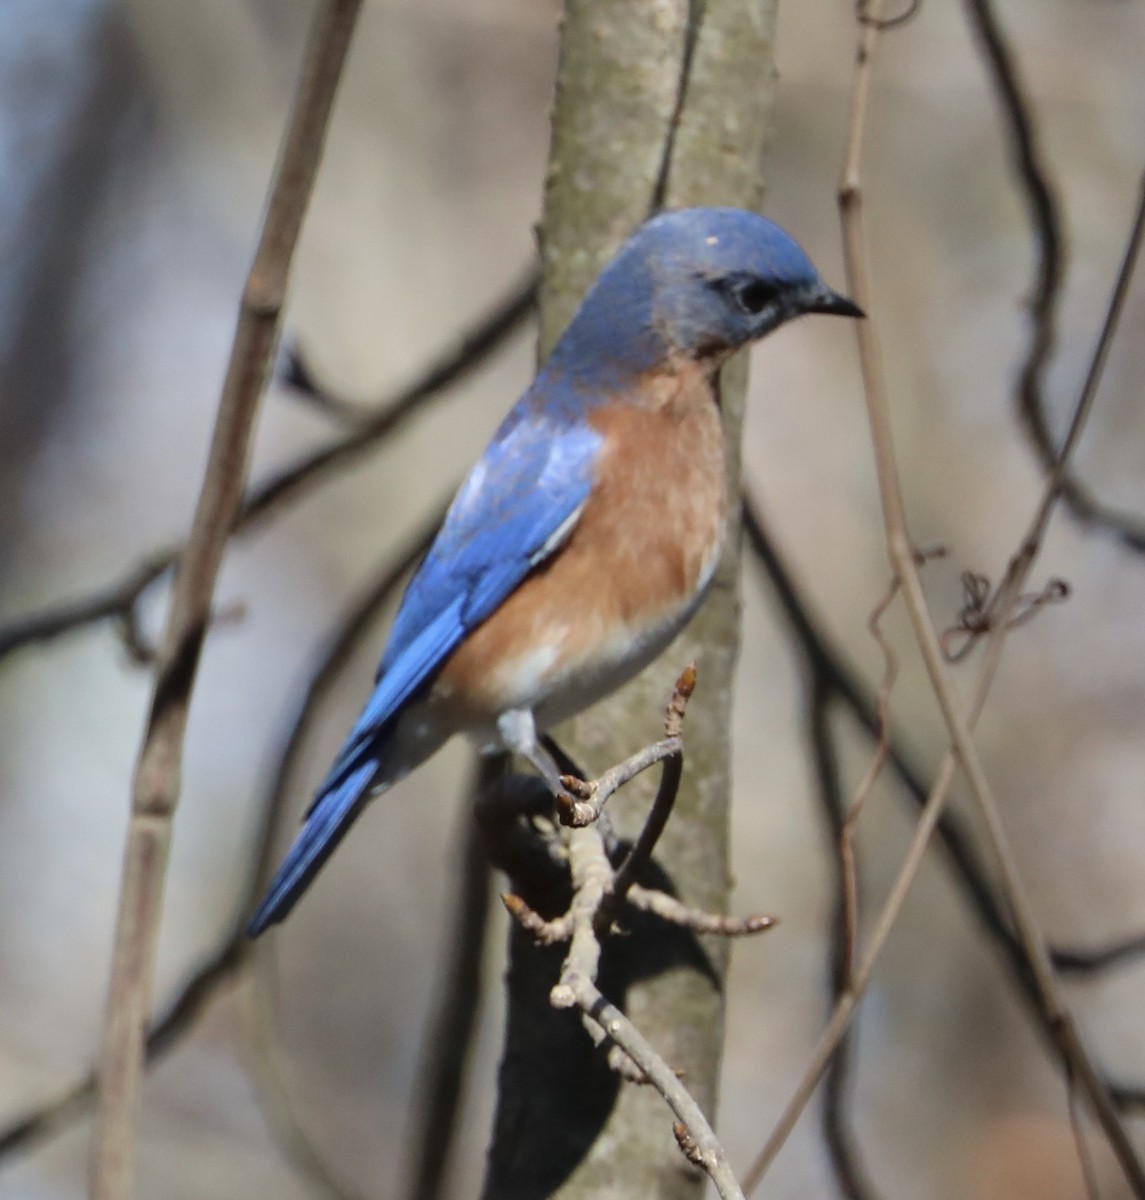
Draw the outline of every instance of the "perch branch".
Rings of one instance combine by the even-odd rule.
[[[568,910],[561,916],[546,922],[516,895],[502,897],[511,915],[537,939],[547,944],[566,939],[570,946],[549,999],[555,1008],[579,1007],[587,1030],[595,1043],[611,1042],[608,1065],[626,1080],[654,1085],[679,1119],[676,1136],[682,1152],[708,1173],[722,1198],[742,1197],[724,1153],[702,1112],[678,1078],[629,1020],[603,997],[595,985],[601,952],[601,938],[611,932],[616,912],[626,902],[690,929],[732,936],[762,930],[772,923],[760,916],[736,922],[713,914],[697,914],[665,894],[638,887],[633,880],[647,863],[672,806],[679,783],[682,727],[686,704],[695,684],[695,665],[690,665],[678,680],[666,715],[665,732],[676,744],[670,756],[635,755],[587,786],[587,794],[599,795],[601,780],[630,779],[636,772],[629,765],[641,760],[645,766],[664,760],[661,787],[638,841],[618,871],[612,870],[598,822],[574,825],[565,832],[573,894]]]

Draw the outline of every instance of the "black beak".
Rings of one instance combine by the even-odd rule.
[[[810,299],[806,312],[819,313],[857,318],[864,318],[865,314],[861,308],[850,299],[825,287]]]

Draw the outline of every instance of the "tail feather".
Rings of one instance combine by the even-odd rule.
[[[332,789],[320,794],[311,808],[303,827],[275,876],[266,896],[248,924],[247,933],[252,939],[284,919],[344,836],[365,805],[378,765],[376,759],[371,759],[352,771]]]

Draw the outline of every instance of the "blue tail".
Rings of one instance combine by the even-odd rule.
[[[286,917],[314,877],[345,835],[370,796],[370,785],[377,771],[377,760],[372,758],[357,767],[333,788],[321,794],[312,807],[302,829],[275,876],[266,896],[247,926],[247,936],[254,938]]]

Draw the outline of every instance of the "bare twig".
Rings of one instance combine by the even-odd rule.
[[[811,674],[829,680],[831,692],[850,712],[860,727],[877,743],[881,734],[876,702],[814,618],[765,527],[751,487],[746,488],[744,500],[744,526],[749,548],[768,579],[794,632]],[[994,894],[986,866],[980,858],[969,833],[955,812],[943,811],[936,828],[936,836],[968,905],[1005,955],[1016,983],[1038,1011],[1025,960]],[[1096,973],[1131,962],[1145,953],[1145,935],[1138,934],[1092,949],[1053,947],[1050,955],[1059,972]],[[891,734],[888,745],[888,765],[910,797],[921,807],[932,789],[902,744]]]
[[[1116,1104],[1122,1109],[1129,1112],[1145,1111],[1145,1085],[1132,1085],[1121,1082],[1115,1082],[1110,1085],[1110,1092]]]
[[[1018,379],[1016,397],[1019,416],[1043,469],[1049,472],[1059,461],[1044,405],[1043,379],[1054,348],[1056,311],[1066,259],[1059,206],[1041,154],[1037,131],[1015,59],[990,0],[964,0],[970,24],[979,41],[999,102],[1007,131],[1016,178],[1027,207],[1038,258],[1035,277],[1028,302],[1032,323],[1029,349]],[[1072,514],[1083,523],[1108,532],[1133,552],[1145,552],[1145,524],[1140,517],[1103,504],[1069,471],[1060,472],[1060,493]]]
[[[329,0],[318,11],[275,175],[259,242],[244,291],[200,498],[174,588],[158,665],[151,709],[136,771],[111,974],[100,1079],[100,1104],[91,1157],[92,1200],[126,1200],[132,1189],[134,1125],[145,1044],[172,817],[178,794],[186,718],[219,564],[240,503],[250,437],[273,351],[293,253],[321,155],[328,119],[361,0]]]
[[[417,560],[422,556],[442,517],[439,510],[382,571],[341,619],[327,649],[320,656],[278,756],[279,766],[262,802],[259,827],[255,837],[247,876],[233,914],[215,949],[190,974],[148,1032],[145,1062],[151,1066],[189,1031],[223,984],[245,965],[250,947],[245,931],[249,915],[265,887],[284,814],[291,781],[304,738],[318,706],[376,616]],[[20,1151],[63,1128],[86,1111],[95,1096],[96,1073],[91,1072],[58,1094],[0,1129],[0,1158]]]
[[[940,647],[919,583],[913,550],[906,528],[886,413],[885,394],[873,321],[862,322],[858,334],[892,562],[904,591],[916,636],[955,747],[944,760],[899,875],[876,924],[866,954],[855,975],[854,989],[842,996],[805,1075],[745,1181],[745,1191],[757,1183],[787,1137],[845,1029],[905,897],[960,760],[982,813],[998,860],[1033,984],[1061,1054],[1080,1082],[1136,1194],[1145,1196],[1145,1173],[1058,992],[1050,961],[1019,879],[969,732],[996,670],[1011,613],[1048,521],[1060,476],[1090,407],[1100,370],[1124,297],[1124,287],[1140,242],[1140,209],[1089,378],[1076,408],[1070,432],[1031,528],[1008,572],[1010,586],[993,634],[969,721],[963,716],[944,667]],[[871,313],[861,218],[858,168],[877,27],[869,24],[861,32],[852,104],[851,129],[840,197],[852,294]],[[867,11],[878,17],[882,0],[873,0]]]
[[[1079,1163],[1087,1200],[1100,1200],[1100,1190],[1098,1186],[1096,1169],[1084,1124],[1084,1116],[1079,1110],[1077,1089],[1073,1087],[1072,1082],[1067,1091],[1068,1114],[1071,1130],[1078,1153]]]
[[[259,1099],[276,1140],[288,1159],[330,1200],[365,1200],[339,1177],[334,1167],[308,1132],[291,1082],[289,1066],[281,1049],[270,1014],[274,1004],[274,984],[266,970],[258,969],[257,964],[268,960],[271,953],[257,943],[257,949],[252,947],[248,956],[255,967],[244,974],[245,986],[241,993],[243,1022],[249,1065],[259,1090]]]
[[[952,663],[961,662],[969,655],[979,640],[996,625],[998,609],[1005,603],[1011,609],[1007,627],[1014,629],[1026,623],[1045,607],[1065,601],[1070,595],[1070,586],[1062,579],[1052,578],[1037,592],[1021,593],[1010,606],[1007,595],[1008,581],[1004,580],[997,590],[992,590],[989,577],[968,569],[962,573],[963,605],[954,624],[943,631],[940,641],[945,658]]]
[[[696,681],[696,666],[691,662],[678,678],[668,707],[665,724],[666,739],[659,746],[675,744],[675,748],[665,759],[659,787],[652,808],[635,844],[617,870],[612,883],[610,904],[622,902],[630,888],[648,864],[673,808],[679,788],[683,765],[682,726],[688,701],[693,692]]]
[[[753,914],[743,917],[734,917],[726,914],[706,912],[687,906],[666,892],[632,883],[627,889],[625,898],[631,907],[655,915],[668,922],[697,933],[731,937],[749,936],[773,928],[778,922],[777,918],[763,914]],[[614,891],[619,886],[614,882]]]
[[[439,395],[464,378],[515,333],[535,311],[539,286],[539,271],[535,265],[524,271],[517,283],[471,326],[463,331],[450,346],[436,353],[431,366],[394,397],[381,399],[371,404],[357,403],[337,394],[318,380],[300,348],[293,344],[287,349],[281,376],[283,382],[298,396],[358,431],[359,436],[369,429],[369,440],[386,436],[399,421],[423,401]],[[354,453],[352,448],[340,450],[341,455]]]
[[[1027,954],[1042,1000],[1060,1030],[1058,1045],[1086,1094],[1130,1182],[1139,1194],[1145,1197],[1145,1172],[1061,997],[1045,945],[1001,823],[998,808],[971,735],[970,726],[951,681],[920,582],[904,510],[893,446],[875,319],[871,316],[856,327],[890,558],[899,579],[915,636],[958,760],[983,819],[999,867],[1018,935]],[[867,61],[857,67],[852,129],[840,190],[840,200],[848,274],[858,303],[872,312],[865,238],[862,223],[859,165],[870,73],[870,58],[878,32],[868,27],[861,36],[869,40]],[[1012,575],[1007,601],[1003,603],[992,643],[996,656],[1040,536],[1028,554],[1019,554],[1023,567]],[[1052,490],[1058,490],[1066,459],[1063,454],[1053,475]],[[877,13],[882,0],[872,0],[871,11]],[[1084,397],[1078,408],[1089,409]],[[1047,517],[1053,496],[1045,506]]]

